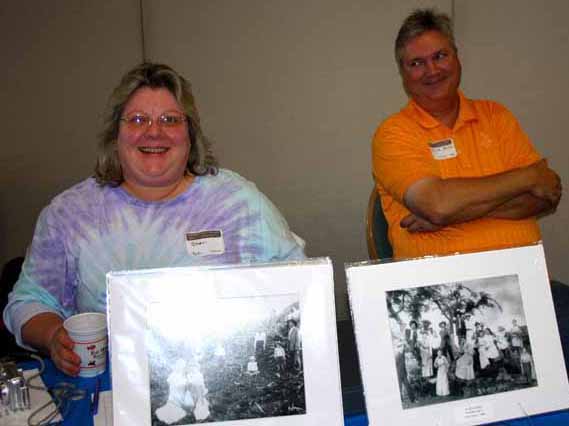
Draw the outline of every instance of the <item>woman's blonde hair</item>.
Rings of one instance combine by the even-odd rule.
[[[111,95],[105,117],[103,129],[99,136],[97,158],[95,168],[95,178],[100,185],[119,186],[124,180],[122,169],[118,156],[117,143],[120,121],[125,105],[133,94],[140,88],[147,87],[154,89],[165,88],[172,94],[183,109],[187,118],[189,138],[191,145],[186,172],[196,175],[216,174],[218,170],[218,163],[211,149],[211,142],[206,138],[201,129],[199,116],[189,82],[167,65],[154,63],[142,63],[128,72],[122,79]]]

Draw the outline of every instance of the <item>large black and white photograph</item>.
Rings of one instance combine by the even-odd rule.
[[[330,259],[322,258],[296,262],[206,267],[189,267],[109,273],[108,281],[110,358],[112,363],[112,385],[113,423],[147,426],[210,424],[228,426],[280,425],[309,426],[320,423],[332,426],[343,426],[342,400],[335,321],[333,271]]]
[[[298,294],[281,294],[265,296],[218,298],[213,305],[206,308],[210,311],[202,318],[194,313],[185,317],[183,312],[175,311],[166,304],[153,304],[150,310],[146,345],[149,369],[151,425],[156,426],[179,425],[306,414],[306,406],[302,338],[302,318]]]
[[[396,367],[402,406],[406,409],[533,387],[538,385],[531,344],[517,275],[507,275],[474,280],[400,289],[387,292],[386,297]]]
[[[436,424],[440,426],[472,426],[562,409],[569,404],[569,387],[551,293],[543,246],[537,245],[447,256],[438,256],[390,262],[364,262],[347,266],[348,286],[367,412],[370,423],[409,426],[420,424]]]

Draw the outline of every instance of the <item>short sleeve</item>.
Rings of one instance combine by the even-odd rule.
[[[262,257],[261,261],[289,261],[302,260],[306,258],[304,251],[304,241],[291,231],[286,221],[280,212],[268,198],[263,194],[259,192],[259,199],[258,197],[260,217]]]
[[[428,144],[422,142],[423,138],[417,124],[411,122],[405,123],[403,119],[397,119],[389,118],[381,125],[375,133],[372,145],[372,158],[373,174],[378,185],[403,205],[403,198],[406,191],[413,183],[423,178],[431,176],[437,176],[438,172],[433,163],[429,149]]]

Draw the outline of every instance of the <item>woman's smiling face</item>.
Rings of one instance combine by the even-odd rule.
[[[183,109],[172,94],[167,89],[144,87],[135,91],[126,104],[122,116],[118,137],[118,154],[123,174],[124,180],[127,185],[139,188],[157,188],[175,185],[184,178],[189,155],[191,142],[189,137],[188,126]],[[125,120],[137,116],[151,118],[151,124],[136,127]],[[184,118],[176,125],[164,125],[159,122],[159,117],[164,115]]]

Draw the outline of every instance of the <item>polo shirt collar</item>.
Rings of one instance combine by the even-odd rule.
[[[458,92],[460,100],[460,104],[459,115],[456,122],[454,127],[457,128],[464,123],[471,121],[475,121],[478,120],[478,116],[477,116],[475,108],[472,101],[464,96],[464,94],[459,90]]]
[[[406,108],[411,112],[411,113],[416,121],[423,127],[427,129],[435,128],[442,125],[442,124],[426,111],[422,108],[411,98]],[[461,90],[458,90],[459,100],[459,115],[454,127],[455,129],[459,127],[464,123],[470,121],[478,120],[472,101],[466,98]]]

